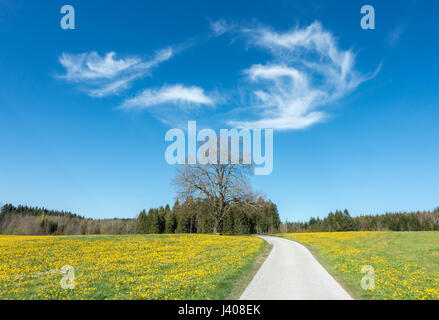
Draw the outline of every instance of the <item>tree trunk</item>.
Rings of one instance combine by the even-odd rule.
[[[217,209],[214,216],[215,221],[214,224],[214,232],[215,234],[219,234],[219,226],[223,216],[223,210],[222,201],[219,208],[217,208]]]
[[[214,231],[214,234],[218,234],[219,224],[219,220],[216,216],[215,218],[214,227],[213,233]]]

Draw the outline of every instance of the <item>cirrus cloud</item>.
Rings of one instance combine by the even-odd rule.
[[[197,105],[214,105],[213,99],[205,94],[202,88],[195,86],[187,87],[177,83],[176,85],[164,86],[158,89],[144,89],[141,93],[134,97],[126,100],[121,107],[123,109],[144,109],[159,105],[169,104],[176,105],[180,107],[185,107]]]
[[[66,70],[65,74],[58,77],[67,81],[81,84],[86,92],[93,97],[102,97],[116,94],[130,87],[131,83],[135,80],[149,74],[152,68],[169,59],[173,56],[173,48],[168,48],[157,51],[150,60],[144,60],[136,56],[123,59],[116,59],[116,52],[110,52],[101,57],[96,51],[86,53],[76,54],[63,53],[58,60]]]
[[[359,86],[363,82],[375,77],[380,67],[372,74],[364,75],[355,70],[355,54],[350,50],[340,49],[332,33],[324,29],[318,21],[304,28],[297,28],[284,32],[279,32],[264,26],[253,28],[240,28],[233,27],[233,32],[244,36],[248,44],[269,52],[272,57],[268,62],[252,65],[242,72],[248,81],[247,90],[251,91],[256,100],[253,107],[245,108],[238,120],[229,120],[229,124],[234,126],[251,128],[256,127],[283,130],[292,130],[303,129],[328,118],[330,114],[327,109],[330,104],[337,101]],[[222,34],[229,29],[223,20],[218,24],[211,24],[214,34]]]

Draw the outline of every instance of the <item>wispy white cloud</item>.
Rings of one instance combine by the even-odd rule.
[[[152,68],[171,58],[173,54],[173,48],[167,48],[156,52],[154,56],[149,60],[145,61],[139,57],[128,57],[124,59],[116,59],[116,52],[110,52],[103,56],[93,51],[88,53],[74,54],[64,53],[60,56],[59,61],[66,70],[65,74],[58,77],[68,81],[82,84],[89,95],[95,97],[101,97],[116,94],[130,87],[132,81],[149,73]]]
[[[95,89],[90,89],[88,93],[91,97],[102,97],[116,94],[120,92],[129,88],[132,81],[141,76],[137,75],[134,75],[129,77],[120,79],[121,80],[114,80],[102,85],[99,87]]]
[[[211,21],[210,23],[210,27],[214,35],[215,36],[219,36],[231,31],[235,29],[236,25],[227,22],[223,19],[219,19],[221,20]]]
[[[387,39],[388,44],[392,47],[394,47],[398,42],[405,30],[405,26],[403,24],[399,24],[388,34]]]
[[[164,86],[158,89],[146,89],[136,96],[125,101],[121,106],[122,109],[144,109],[159,105],[174,105],[183,108],[194,106],[207,105],[214,105],[214,102],[212,98],[205,94],[202,88],[195,86],[186,87],[180,84],[169,86]]]
[[[229,124],[239,127],[253,127],[272,128],[280,130],[288,130],[303,129],[328,118],[329,114],[325,109],[329,104],[338,100],[356,88],[361,83],[375,76],[379,69],[374,74],[363,75],[355,70],[355,54],[350,50],[344,50],[340,49],[334,36],[317,21],[305,28],[297,28],[284,32],[277,32],[267,27],[261,26],[254,28],[242,28],[238,30],[233,26],[234,31],[244,35],[249,44],[268,51],[272,54],[272,59],[264,64],[256,64],[243,71],[248,81],[248,89],[252,91],[256,101],[255,105],[251,108],[253,112],[246,107],[239,120],[230,121]],[[218,31],[229,29],[224,21],[217,25],[211,23],[212,29],[215,25]],[[243,116],[249,120],[241,120]]]

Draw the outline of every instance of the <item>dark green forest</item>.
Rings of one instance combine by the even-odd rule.
[[[365,215],[354,217],[351,216],[348,210],[331,212],[324,219],[312,218],[307,222],[286,222],[283,226],[284,232],[328,232],[351,231],[435,231],[439,230],[439,207],[431,211],[405,212],[390,213],[371,215]]]
[[[181,204],[177,200],[172,209],[168,206],[155,209],[150,209],[147,213],[144,209],[138,216],[137,233],[212,233],[214,226],[214,220],[205,201],[201,200],[189,200]],[[240,206],[233,206],[230,211],[223,219],[220,224],[219,232],[225,234],[245,234],[268,233],[276,233],[280,231],[281,223],[276,205],[269,201],[259,199],[253,209],[244,208]]]

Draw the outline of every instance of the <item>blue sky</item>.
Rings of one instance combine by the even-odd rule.
[[[197,120],[199,127],[222,128],[245,124],[274,127],[274,169],[272,175],[251,177],[252,184],[278,205],[282,219],[305,220],[312,216],[324,216],[331,210],[348,208],[354,215],[402,210],[432,209],[439,205],[439,125],[438,37],[437,13],[439,6],[435,1],[223,1],[69,1],[36,2],[0,0],[0,201],[69,210],[88,217],[134,217],[142,209],[174,202],[175,192],[171,184],[175,168],[165,162],[165,132],[171,128],[183,126],[187,120]],[[366,3],[375,7],[376,30],[362,30],[360,9]],[[74,5],[76,30],[62,30],[60,8],[66,4]]]

